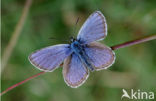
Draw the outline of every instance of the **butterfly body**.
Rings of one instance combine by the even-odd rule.
[[[94,13],[90,15],[81,28],[76,39],[72,38],[71,39],[71,43],[69,44],[61,44],[47,47],[34,52],[29,57],[29,61],[37,68],[43,71],[50,72],[54,71],[57,68],[59,68],[63,61],[63,74],[64,80],[68,86],[73,87],[71,88],[76,88],[83,84],[87,79],[89,76],[89,70],[93,71],[96,70],[96,71],[106,69],[112,65],[114,63],[115,59],[115,54],[112,50],[112,49],[105,45],[98,42],[96,42],[102,39],[104,39],[107,35],[107,26],[105,18],[103,14],[99,11],[95,11]]]
[[[78,56],[81,61],[85,66],[86,67],[92,71],[94,71],[94,68],[89,59],[89,58],[85,52],[85,48],[88,46],[84,44],[80,44],[82,43],[78,40],[74,40],[71,44],[71,48],[73,52],[74,53]]]

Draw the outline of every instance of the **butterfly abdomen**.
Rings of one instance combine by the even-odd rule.
[[[78,41],[74,41],[76,42],[71,43],[71,48],[75,54],[79,57],[81,61],[85,66],[86,67],[90,69],[92,71],[94,71],[94,67],[91,63],[88,56],[87,55],[84,50],[84,48]]]

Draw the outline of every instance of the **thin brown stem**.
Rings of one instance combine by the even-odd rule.
[[[120,48],[123,48],[131,46],[137,44],[141,43],[152,40],[156,39],[156,34],[152,35],[141,38],[134,40],[130,41],[117,45],[110,47],[113,49],[111,50],[116,50]]]
[[[135,40],[126,42],[121,44],[110,47],[113,49],[111,50],[116,50],[117,49],[126,47],[137,44],[152,40],[156,39],[156,35],[153,35],[149,36]],[[39,73],[38,73],[20,82],[8,88],[1,93],[0,94],[1,95],[5,94],[6,93],[14,88],[19,86],[25,83],[34,78],[39,76],[40,75],[46,73],[44,71]]]
[[[46,72],[43,71],[41,72],[36,74],[18,83],[13,85],[13,86],[10,87],[5,90],[1,93],[0,92],[0,96],[1,96],[14,88],[16,88],[16,87],[21,85],[31,80],[36,77],[37,77],[42,74]]]
[[[31,6],[32,2],[32,0],[26,0],[26,2],[24,8],[22,12],[22,14],[19,21],[16,26],[11,38],[8,44],[4,50],[3,56],[2,57],[2,61],[1,72],[2,72],[4,68],[7,64],[9,59],[16,44],[21,32],[24,25],[24,23],[28,14],[30,6]]]

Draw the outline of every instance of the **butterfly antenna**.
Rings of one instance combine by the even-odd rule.
[[[80,18],[78,17],[75,25],[77,25],[78,22]]]
[[[53,37],[48,38],[50,39],[63,42],[68,42],[70,41],[58,39]]]
[[[76,28],[78,27],[76,27],[78,23],[80,18],[78,17],[76,21],[74,31],[74,35],[76,32]]]

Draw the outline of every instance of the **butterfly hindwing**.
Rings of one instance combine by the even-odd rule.
[[[105,38],[107,34],[107,26],[105,18],[101,12],[99,11],[97,11],[95,12],[89,16],[89,17],[83,25],[80,30],[78,34],[77,39],[81,41],[81,42],[85,44],[98,40]]]
[[[111,50],[112,49],[102,44],[97,42],[94,42],[90,44],[85,48],[85,51],[89,58],[91,63],[94,65],[96,70],[106,69],[112,65],[114,63],[115,59],[115,53]]]
[[[73,53],[72,55],[67,58],[64,62],[63,69],[63,74],[65,82],[71,87],[76,88],[85,82],[89,75],[89,71],[88,70],[83,64],[80,60],[78,56],[77,55]]]
[[[71,49],[70,49],[68,44],[59,44],[61,45],[56,45],[47,47],[37,51],[31,54],[29,57],[30,62],[36,67],[41,70],[46,71],[52,71],[56,68],[63,62],[66,57],[67,57],[72,53]]]

